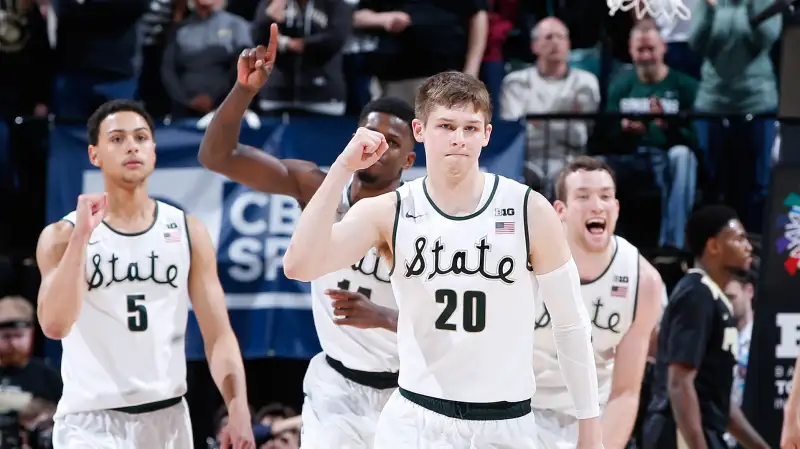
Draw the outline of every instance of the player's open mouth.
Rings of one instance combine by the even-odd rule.
[[[598,218],[587,220],[586,224],[586,228],[589,233],[593,235],[601,235],[605,232],[606,226],[606,220]]]

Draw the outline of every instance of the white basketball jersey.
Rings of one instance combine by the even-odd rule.
[[[601,409],[608,401],[611,389],[616,347],[633,322],[636,307],[639,273],[639,250],[622,237],[614,236],[615,250],[609,265],[603,273],[594,281],[582,282],[581,292],[591,320],[592,332],[592,344],[594,349]],[[533,363],[537,389],[532,401],[534,409],[554,410],[570,414],[574,413],[573,402],[560,371],[550,317],[541,299],[537,297],[537,309],[539,313],[536,323],[536,332]]]
[[[350,369],[373,372],[398,372],[399,362],[397,350],[397,337],[395,333],[384,329],[360,329],[348,326],[337,325],[333,314],[332,299],[323,292],[328,289],[340,289],[359,292],[381,306],[397,309],[390,283],[389,268],[373,247],[360,262],[348,268],[325,275],[311,283],[313,316],[320,343],[325,354],[341,362]],[[349,185],[343,192],[337,212],[337,221],[341,219],[351,207]]]
[[[157,202],[154,224],[144,232],[133,234],[119,233],[104,222],[94,229],[87,246],[85,265],[85,275],[88,288],[79,314],[68,335],[62,340],[63,350],[61,369],[64,388],[62,397],[58,404],[56,416],[78,412],[135,406],[182,396],[186,393],[185,333],[188,314],[188,278],[191,258],[190,243],[185,214],[180,210],[163,202]],[[63,218],[75,224],[75,211]]]
[[[515,181],[492,174],[485,174],[484,192],[475,212],[468,216],[456,217],[448,216],[435,206],[427,193],[423,178],[412,181],[397,190],[398,206],[393,241],[395,264],[391,279],[400,312],[397,332],[400,361],[399,386],[412,392],[447,400],[478,403],[506,401],[515,402],[530,399],[534,386],[531,363],[533,343],[534,299],[538,285],[528,266],[528,250],[525,213],[529,188]]]

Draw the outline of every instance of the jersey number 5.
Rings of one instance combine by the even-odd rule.
[[[486,324],[485,320],[486,316],[486,296],[484,292],[478,291],[466,291],[463,295],[463,311],[462,326],[465,332],[480,332],[484,330]],[[444,304],[446,306],[434,324],[437,329],[453,331],[457,330],[457,324],[447,323],[457,308],[458,299],[458,295],[455,291],[447,289],[442,289],[435,292],[435,299],[437,303]]]
[[[144,304],[139,303],[145,301],[145,295],[141,294],[134,295],[128,295],[127,298],[128,326],[129,330],[135,332],[141,332],[147,330],[148,326],[148,321],[147,310]]]

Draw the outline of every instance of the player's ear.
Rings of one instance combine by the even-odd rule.
[[[566,207],[567,209],[566,203],[560,200],[556,200],[553,204],[555,210],[560,219],[564,220],[563,219],[566,212]]]
[[[713,238],[710,238],[706,241],[705,250],[707,252],[710,254],[715,255],[719,252],[719,246],[716,238],[712,237]]]
[[[491,124],[488,124],[485,126],[484,137],[482,144],[483,147],[486,147],[489,143],[490,138],[492,130],[493,129]]]
[[[88,155],[90,163],[94,166],[99,168],[101,165],[98,155],[97,151],[97,147],[93,145],[89,145],[88,148]]]
[[[422,121],[418,119],[414,119],[412,122],[412,127],[414,135],[415,140],[420,143],[424,142],[423,134],[424,130],[424,125]]]
[[[416,159],[416,154],[414,151],[410,151],[407,155],[405,161],[403,165],[403,169],[407,169],[413,166]]]

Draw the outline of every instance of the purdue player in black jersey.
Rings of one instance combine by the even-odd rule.
[[[722,449],[727,447],[722,435],[728,430],[746,449],[760,449],[769,447],[747,421],[742,412],[730,400],[738,337],[732,307],[721,287],[727,284],[735,272],[748,269],[751,262],[751,246],[745,230],[733,210],[724,205],[705,206],[691,215],[686,227],[686,242],[695,259],[695,267],[682,278],[674,289],[664,313],[660,330],[652,399],[644,425],[643,449],[671,449],[678,448],[707,449]]]

